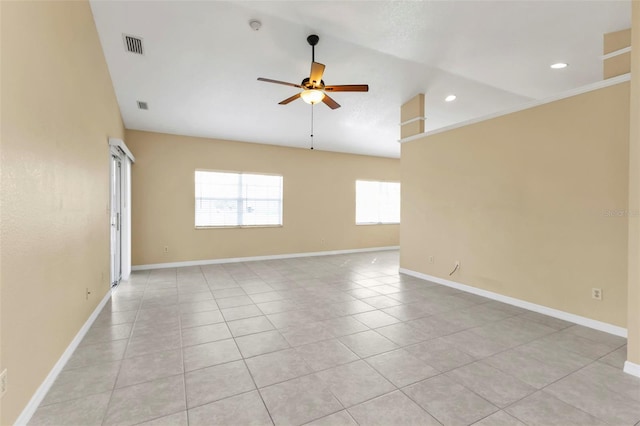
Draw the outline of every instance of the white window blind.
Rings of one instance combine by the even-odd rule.
[[[394,182],[362,181],[358,180],[356,183],[356,224],[388,224],[400,222],[400,183]]]
[[[282,194],[283,176],[273,175],[200,171],[195,171],[195,227],[212,227],[259,226],[282,225]]]

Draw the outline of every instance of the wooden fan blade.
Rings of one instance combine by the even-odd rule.
[[[290,86],[298,88],[303,88],[300,85],[286,82],[271,79],[263,78],[259,78],[256,80],[265,82],[278,84]]]
[[[340,107],[340,104],[339,104],[333,99],[327,95],[325,93],[325,95],[322,101],[324,103],[332,109],[336,109]]]
[[[312,62],[310,74],[310,83],[311,83],[315,86],[319,85],[321,82],[325,67],[325,65],[320,63],[314,62]]]
[[[300,93],[298,93],[278,103],[281,105],[285,105],[301,97]]]
[[[337,92],[368,92],[369,88],[367,84],[360,84],[356,85],[340,85],[326,86],[324,91]]]

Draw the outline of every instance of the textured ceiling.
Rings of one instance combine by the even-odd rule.
[[[257,76],[298,83],[310,73],[311,49],[305,38],[310,34],[318,34],[321,40],[316,48],[316,60],[327,65],[323,80],[330,85],[365,83],[370,85],[369,93],[335,93],[331,95],[342,107],[333,111],[322,104],[314,107],[314,144],[316,149],[393,157],[399,157],[399,133],[400,105],[418,93],[426,93],[426,130],[432,130],[500,111],[602,80],[602,34],[630,27],[630,2],[626,1],[393,1],[287,1],[283,2],[163,1],[91,1],[92,9],[126,127],[132,129],[309,148],[311,107],[300,100],[283,107],[278,102],[296,93],[295,88],[256,81]],[[135,55],[124,50],[122,33],[143,37],[145,56]],[[254,32],[247,23],[252,18],[262,20],[262,29]],[[553,71],[548,65],[559,61],[570,63],[567,69]],[[149,102],[149,111],[138,110],[136,100]],[[458,99],[446,104],[444,97],[454,92]]]

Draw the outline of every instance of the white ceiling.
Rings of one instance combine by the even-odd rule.
[[[316,61],[326,64],[325,84],[370,84],[369,93],[333,93],[333,98],[343,106],[335,111],[321,104],[314,107],[315,122],[314,143],[316,149],[399,158],[400,105],[422,91],[426,96],[426,130],[432,130],[496,112],[602,80],[602,35],[630,27],[630,1],[279,1],[235,2],[213,1],[91,1],[92,9],[126,128],[131,129],[309,148],[311,107],[300,100],[283,107],[278,102],[296,93],[295,88],[256,81],[257,76],[298,83],[310,73],[311,49],[305,38],[314,33],[321,37],[316,50]],[[145,56],[130,54],[124,48],[122,33],[143,37]],[[252,17],[262,21],[262,29],[254,32],[247,23]],[[570,63],[565,70],[551,70],[548,65],[559,61]],[[149,111],[138,110],[136,100],[149,102]],[[454,92],[458,100],[445,104],[444,97]]]

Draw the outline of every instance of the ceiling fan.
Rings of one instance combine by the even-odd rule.
[[[307,42],[312,46],[312,60],[310,76],[302,80],[301,84],[295,84],[261,77],[257,80],[266,82],[285,85],[303,89],[302,91],[280,102],[279,105],[285,105],[301,97],[307,103],[313,105],[322,101],[324,103],[332,109],[336,109],[341,106],[335,100],[328,96],[326,92],[368,92],[368,85],[364,84],[348,85],[340,85],[326,86],[322,78],[325,69],[325,65],[315,61],[315,46],[319,40],[319,36],[315,35],[311,35],[307,37]]]

